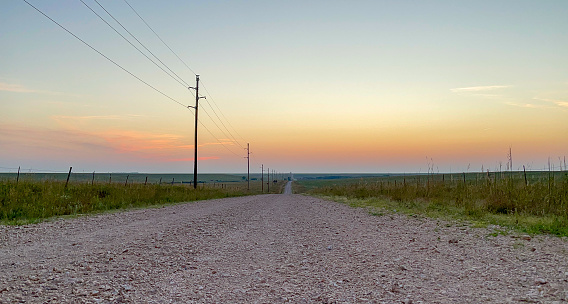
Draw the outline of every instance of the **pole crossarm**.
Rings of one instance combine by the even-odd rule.
[[[194,87],[189,87],[190,89],[195,89],[196,92],[195,97],[195,107],[191,107],[195,109],[195,127],[194,132],[195,130],[194,139],[194,176],[193,185],[195,190],[197,187],[197,182],[198,175],[197,173],[198,161],[198,109],[199,104],[198,102],[200,98],[205,98],[199,96],[199,75],[196,75],[196,86],[193,88]]]

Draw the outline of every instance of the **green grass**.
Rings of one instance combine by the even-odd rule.
[[[260,194],[261,187],[260,182],[251,182],[251,190],[247,190],[247,182],[218,183],[212,184],[200,184],[196,190],[189,184],[150,184],[136,183],[125,185],[121,183],[71,183],[65,188],[65,182],[45,180],[46,181],[21,180],[17,183],[13,180],[0,180],[0,223],[13,225],[39,222],[47,218],[82,214],[97,213],[120,209],[137,208],[176,203],[247,195]],[[285,183],[281,182],[271,186],[270,193],[279,193]],[[265,185],[264,193],[268,192]]]
[[[456,179],[443,177],[439,175],[378,178],[351,179],[328,181],[298,181],[294,190],[327,198],[354,206],[368,208],[373,213],[379,215],[391,212],[398,212],[410,215],[417,215],[438,218],[455,219],[469,221],[478,226],[491,224],[503,226],[527,233],[534,234],[546,233],[561,236],[568,236],[568,173],[562,172],[561,174],[533,176],[525,183],[524,176],[508,175],[472,178],[472,173],[463,180],[463,175]]]
[[[171,174],[163,173],[159,174],[135,173],[94,173],[85,173],[73,172],[70,177],[70,182],[77,183],[85,183],[94,181],[96,183],[120,183],[124,184],[128,177],[128,183],[141,183],[156,184],[161,183],[165,184],[174,182],[174,184],[190,184],[193,180],[193,174]],[[246,179],[246,175],[230,174],[199,174],[198,179],[199,183],[225,183],[240,182]],[[29,181],[66,181],[68,173],[23,173],[20,174],[19,179]],[[17,174],[15,173],[0,173],[0,180],[17,180]]]

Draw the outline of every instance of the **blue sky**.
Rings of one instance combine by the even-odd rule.
[[[543,169],[549,157],[556,161],[568,154],[568,144],[561,139],[568,133],[568,60],[565,54],[568,47],[568,2],[562,1],[276,1],[128,1],[201,78],[209,96],[204,103],[203,123],[211,132],[200,132],[201,168],[207,172],[246,172],[243,148],[250,141],[254,157],[254,169],[262,163],[284,171],[319,172],[406,172],[426,170],[429,158],[443,171],[485,167],[496,168],[512,146],[518,164]],[[193,113],[150,89],[97,54],[22,1],[8,1],[0,11],[2,46],[0,54],[0,147],[1,167],[58,169],[73,165],[89,171],[191,172]],[[193,104],[193,96],[130,46],[78,0],[58,1],[35,1],[28,1],[103,53],[182,104]],[[189,84],[196,78],[145,26],[123,1],[98,1]],[[230,131],[229,137],[210,107],[214,107]],[[112,23],[93,0],[83,0]]]

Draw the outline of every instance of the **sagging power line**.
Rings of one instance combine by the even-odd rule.
[[[84,1],[80,0],[86,7],[140,53],[170,77],[180,84],[187,88],[187,83],[161,60],[147,47],[138,39],[114,16],[98,1],[94,0],[99,6],[151,55],[172,73],[171,74],[153,60],[132,42],[122,34]],[[162,95],[189,110],[193,113],[192,109],[197,110],[197,103],[195,107],[186,105],[179,101],[173,98],[133,73],[109,57],[56,21],[41,10],[26,0],[24,2],[61,28],[104,58],[109,61],[122,70]],[[225,137],[243,147],[227,127],[210,102],[205,103],[210,107],[218,121],[220,122],[223,128],[220,127],[212,116],[203,108],[206,114]],[[210,130],[203,122],[197,120],[197,111],[194,114],[196,117],[195,127],[197,131],[197,123],[201,124],[210,135],[220,144],[231,153],[239,157],[242,156],[233,151]],[[166,46],[191,72],[195,74],[191,68],[173,51],[126,0],[124,1],[135,13]],[[222,112],[217,104],[212,100],[213,104],[236,133],[242,138],[230,123]],[[196,100],[200,100],[200,96],[195,94]],[[197,142],[195,142],[195,149],[197,149]],[[195,161],[197,161],[197,155],[195,155]],[[177,77],[177,79],[172,75],[173,74]]]
[[[244,141],[242,142],[247,142],[236,130],[229,121],[218,106],[211,94],[207,89],[205,85],[202,82],[202,87],[206,92],[212,102],[219,111],[223,117],[235,132]],[[215,114],[224,127],[231,136],[234,141],[242,148],[244,148],[235,137],[222,121],[213,107],[208,103],[209,105],[213,110]]]
[[[140,15],[128,2],[127,0],[123,0],[134,12],[142,21],[156,36],[178,59],[195,75],[197,76],[197,74],[176,54],[169,46],[152,28]]]
[[[186,108],[187,106],[175,99],[166,94],[161,91],[140,78],[113,60],[85,41],[72,32],[56,21],[50,17],[42,11],[30,3],[26,0],[21,0],[30,6],[54,23],[78,40],[109,61],[119,68],[147,86],[151,88],[165,97],[169,99]]]
[[[223,126],[232,139],[242,148],[244,147],[235,137],[232,133],[226,126],[215,110],[215,109],[209,102],[209,100],[212,102],[223,117],[232,128],[240,137],[245,143],[246,141],[236,130],[231,124],[216,103],[211,94],[207,89],[207,88],[202,81],[201,85],[202,87],[210,98],[210,99],[206,100],[206,102],[213,111],[215,115],[219,121]],[[175,57],[179,59],[182,64],[190,71],[195,75],[197,75],[181,57],[175,52],[145,20],[134,8],[127,0],[123,0],[141,20],[154,34],[172,53]],[[213,116],[212,118],[207,112],[206,114],[214,121]],[[217,127],[224,133],[224,132],[218,125]]]
[[[189,84],[171,69],[150,50],[135,36],[119,21],[104,7],[100,4],[98,0],[94,0],[112,19],[116,22],[134,39],[148,52],[166,68],[166,69],[177,77],[177,79],[176,79],[172,76],[166,72],[167,74],[175,80],[179,79],[180,84],[181,84],[185,87],[189,87]],[[156,64],[157,66],[161,68],[161,67]],[[84,3],[83,0],[80,1]],[[154,64],[155,62],[151,60]],[[147,56],[146,57],[149,59]]]
[[[209,114],[205,107],[202,108],[206,115],[210,118],[213,123],[221,132],[226,138],[230,138],[242,148],[244,148],[242,144],[238,141],[232,133],[227,127],[213,106],[206,99],[205,104],[209,105],[213,113],[224,129],[220,127],[213,116]],[[159,35],[130,4],[125,0],[124,1],[142,21],[156,36],[188,69],[197,76],[195,73],[177,54]],[[135,39],[149,52],[158,60],[163,64],[163,62],[158,58],[135,37],[115,18],[96,0],[93,0],[96,2],[118,23]],[[225,148],[235,154],[232,150],[228,149],[220,140],[216,140],[220,143],[225,146]],[[211,97],[209,93],[206,88],[202,85],[210,97]],[[224,116],[219,108],[215,103],[215,105],[219,111]],[[226,117],[225,116],[225,120],[230,124]],[[171,71],[165,64],[163,65]],[[181,79],[179,76],[172,71],[172,72]],[[212,101],[214,104],[215,102],[213,99]]]

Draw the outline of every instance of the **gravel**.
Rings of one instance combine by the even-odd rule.
[[[183,204],[155,209],[138,210],[48,222],[18,227],[0,226],[0,303],[341,303],[565,303],[568,298],[568,241],[564,238],[543,236],[507,235],[492,236],[499,227],[475,228],[463,224],[397,215],[371,216],[364,210],[303,195],[262,195]]]

